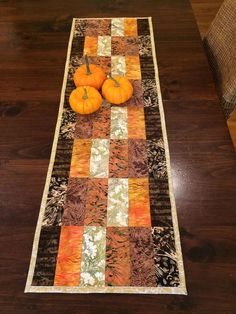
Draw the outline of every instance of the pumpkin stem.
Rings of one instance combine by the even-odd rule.
[[[88,58],[86,53],[84,57],[85,58],[86,70],[87,70],[86,74],[89,75],[91,74],[91,70],[90,70]]]
[[[84,94],[82,98],[83,100],[87,100],[88,98],[87,90],[85,86],[84,88]]]
[[[108,75],[108,78],[112,80],[115,84],[115,87],[120,87],[120,83],[114,78],[110,75]]]

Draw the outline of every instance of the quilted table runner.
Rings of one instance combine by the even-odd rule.
[[[184,274],[175,204],[172,186],[168,146],[155,52],[155,48],[151,18],[90,18],[86,19],[74,18],[70,37],[59,111],[49,167],[34,240],[33,249],[25,292],[104,293],[149,293],[186,294]],[[89,61],[103,68],[107,74],[126,76],[133,85],[134,92],[133,97],[121,106],[112,105],[104,101],[99,111],[87,116],[76,114],[70,107],[68,99],[71,92],[74,88],[73,75],[75,71],[84,61],[84,54],[87,54]]]

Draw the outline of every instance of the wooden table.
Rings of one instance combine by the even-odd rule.
[[[223,115],[219,106],[214,86],[190,4],[187,0],[112,0],[59,1],[61,0],[19,1],[1,1],[0,60],[1,64],[0,85],[1,90],[0,151],[1,186],[0,190],[1,224],[0,250],[1,254],[0,305],[1,312],[5,314],[61,313],[107,313],[111,314],[120,313],[203,313],[227,314],[236,312],[235,294],[236,290],[236,244],[235,240],[236,204],[236,158]],[[46,175],[57,115],[68,40],[72,16],[82,17],[123,16],[153,16],[160,79],[169,138],[171,161],[182,243],[189,296],[141,295],[79,295],[23,294],[29,264],[33,237]]]

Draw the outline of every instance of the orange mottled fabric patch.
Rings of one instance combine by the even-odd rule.
[[[145,139],[146,138],[145,125],[144,111],[143,107],[136,107],[132,106],[134,107],[128,107],[128,134],[129,138],[141,139]]]
[[[140,64],[139,57],[137,56],[127,56],[125,57],[126,61],[126,76],[129,80],[130,79],[136,80],[141,79],[141,75]]]
[[[62,226],[57,259],[56,269],[54,282],[54,286],[75,286],[79,285],[80,279],[80,263],[81,259],[82,247],[83,227],[71,226]]]
[[[136,36],[138,35],[137,30],[137,20],[132,18],[130,19],[126,18],[124,21],[124,28],[125,36]]]
[[[87,177],[89,176],[90,166],[91,144],[91,140],[85,139],[75,139],[74,142],[72,155],[70,171],[70,177]]]
[[[135,227],[151,227],[150,206],[149,196],[148,179],[146,178],[129,178],[129,226]]]
[[[95,56],[97,55],[98,39],[97,37],[93,37],[87,36],[85,37],[84,46],[84,54],[88,54],[90,56]]]

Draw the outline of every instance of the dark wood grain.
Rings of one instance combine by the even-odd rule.
[[[209,28],[219,9],[223,2],[223,0],[190,0],[190,2],[192,6],[199,30],[202,38],[205,36]]]
[[[39,1],[21,0],[7,0],[0,3],[1,24],[0,41],[0,60],[1,64],[0,87],[0,179],[0,216],[1,225],[0,250],[1,254],[0,305],[1,313],[10,314],[55,313],[59,314],[110,313],[151,313],[232,314],[236,312],[236,248],[235,244],[236,228],[236,159],[225,121],[218,102],[210,72],[190,5],[187,0],[123,0],[77,1],[43,0]],[[151,16],[153,20],[162,93],[164,102],[174,184],[181,235],[188,291],[189,296],[139,295],[89,295],[23,294],[30,258],[32,243],[44,185],[56,121],[69,34],[72,17],[133,16]]]

